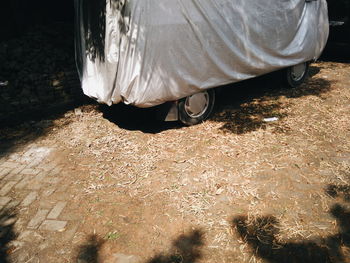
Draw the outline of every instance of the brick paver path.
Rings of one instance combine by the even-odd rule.
[[[72,205],[71,196],[66,190],[68,185],[65,180],[70,178],[64,170],[64,165],[49,157],[57,150],[53,148],[39,146],[33,143],[25,148],[22,152],[18,152],[6,155],[0,159],[0,227],[8,232],[13,233],[12,240],[8,240],[6,253],[8,258],[0,260],[12,262],[71,262],[71,254],[73,249],[69,249],[71,243],[76,233],[81,221],[80,216],[74,213],[74,205]]]

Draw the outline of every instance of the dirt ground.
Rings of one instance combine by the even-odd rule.
[[[2,159],[13,153],[20,153],[29,144],[55,148],[49,158],[63,164],[62,183],[66,185],[65,192],[69,197],[67,209],[79,215],[79,225],[71,242],[60,242],[60,233],[52,234],[53,245],[41,250],[39,242],[26,249],[30,255],[36,255],[38,262],[123,262],[127,263],[234,262],[350,262],[350,64],[319,62],[312,65],[310,79],[300,89],[288,89],[272,83],[270,79],[260,79],[225,87],[221,93],[219,106],[210,120],[194,127],[184,127],[175,123],[155,122],[152,110],[142,110],[121,106],[109,108],[93,105],[83,106],[56,118],[25,123],[14,127],[1,128],[0,133]],[[8,250],[10,257],[16,263],[16,253]],[[278,121],[268,122],[263,119],[277,117]],[[16,212],[21,218],[21,210]]]

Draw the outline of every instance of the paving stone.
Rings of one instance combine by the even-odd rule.
[[[63,201],[70,200],[72,199],[70,194],[66,192],[59,191],[57,190],[53,196],[52,198],[56,199],[58,201]]]
[[[49,220],[45,220],[40,227],[41,230],[54,231],[63,231],[65,228],[67,224],[67,221]]]
[[[27,176],[23,178],[15,187],[15,189],[22,189],[26,187],[26,185],[33,179],[29,176]]]
[[[39,182],[35,181],[33,181],[33,180],[29,182],[25,187],[26,189],[31,190],[40,190],[43,186],[43,184]]]
[[[11,174],[18,174],[19,173],[27,167],[24,165],[19,165],[19,164],[15,167],[17,168],[14,168],[11,172]]]
[[[62,172],[63,168],[58,166],[56,167],[51,171],[49,175],[51,176],[55,176],[60,174]]]
[[[10,199],[12,198],[8,197],[4,196],[6,197],[0,197],[0,204],[1,206],[5,206],[7,204],[12,200]]]
[[[38,193],[35,191],[31,192],[25,197],[26,198],[22,201],[21,205],[24,206],[28,206],[38,198]]]
[[[51,171],[58,165],[55,163],[46,163],[42,164],[38,167],[41,169],[47,172]]]
[[[45,183],[52,185],[58,184],[62,179],[61,178],[49,177],[44,179]]]
[[[28,168],[32,168],[38,166],[42,161],[42,159],[40,158],[34,158],[36,159],[32,159],[31,161],[27,166]]]
[[[139,263],[141,262],[141,258],[138,256],[132,255],[128,255],[117,253],[115,254],[114,254],[109,258],[108,258],[104,261],[107,263]]]
[[[80,213],[72,212],[65,212],[60,215],[60,219],[65,220],[71,221],[80,220],[82,219],[82,215]]]
[[[74,238],[75,234],[77,231],[79,227],[80,223],[78,222],[71,223],[70,221],[68,228],[67,226],[67,229],[62,237],[62,240],[66,242],[70,242]]]
[[[13,169],[17,168],[19,164],[15,162],[4,162],[0,167],[6,168],[10,168]]]
[[[0,196],[5,196],[12,188],[16,183],[17,182],[10,181],[8,182],[1,188],[0,192]]]
[[[43,182],[45,178],[46,178],[48,174],[45,172],[41,172],[37,175],[36,175],[34,179],[39,182]]]
[[[49,210],[45,209],[41,209],[43,210],[38,210],[38,211],[35,216],[31,219],[27,226],[27,228],[31,229],[35,229],[39,227],[39,225],[45,220],[47,213],[48,215]]]
[[[17,239],[21,241],[30,242],[36,241],[40,241],[40,242],[44,240],[45,238],[41,235],[35,231],[31,230],[25,230],[20,233]]]
[[[23,169],[20,173],[24,175],[37,175],[40,171],[40,170],[29,168],[25,168],[27,169]]]
[[[56,188],[52,187],[48,188],[43,191],[43,196],[48,197],[52,195],[56,190]]]
[[[59,201],[51,211],[47,217],[49,219],[57,219],[61,213],[62,211],[65,207],[67,203],[67,202],[60,201],[60,203]]]
[[[17,153],[14,153],[10,155],[9,158],[10,160],[15,162],[18,161],[20,162],[21,160],[22,155],[21,157],[21,155]]]
[[[3,179],[5,180],[14,181],[18,182],[19,181],[23,178],[23,175],[19,174],[14,174],[11,172]]]
[[[1,223],[1,227],[7,227],[12,225],[15,224],[16,220],[17,222],[17,218],[13,216],[8,217],[6,220],[4,220],[2,219]]]
[[[46,199],[41,199],[39,202],[39,207],[42,209],[49,209],[51,210],[56,203],[56,201],[48,200],[45,198]]]
[[[0,179],[4,178],[4,177],[10,173],[11,169],[9,168],[2,168],[4,169],[0,169]]]
[[[11,209],[17,207],[18,206],[20,202],[17,200],[12,200],[11,202],[6,205],[7,210],[8,209]]]

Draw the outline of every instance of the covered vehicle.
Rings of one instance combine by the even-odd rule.
[[[76,10],[76,59],[84,93],[101,103],[112,104],[122,102],[140,107],[150,107],[170,101],[180,101],[177,105],[180,120],[187,124],[196,123],[206,118],[211,111],[215,95],[211,88],[248,79],[284,68],[292,67],[289,73],[289,79],[292,86],[297,85],[304,79],[307,66],[306,62],[316,60],[320,55],[326,43],[328,35],[328,22],[327,5],[326,0],[167,0],[75,0]]]

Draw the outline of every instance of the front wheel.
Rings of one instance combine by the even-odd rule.
[[[289,87],[293,88],[297,88],[298,87],[304,82],[308,75],[309,68],[309,64],[308,62],[304,62],[297,65],[290,67],[286,70],[286,83]]]
[[[211,89],[201,92],[200,92],[184,98],[178,101],[178,106],[179,120],[184,124],[189,126],[198,124],[202,122],[208,118],[211,114],[214,108],[215,100],[215,90]]]

